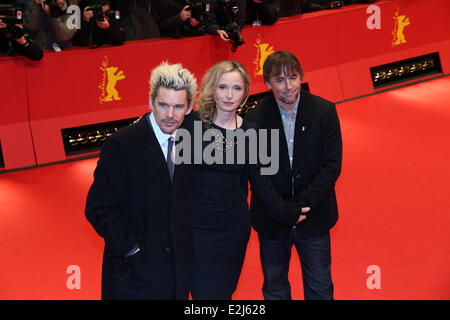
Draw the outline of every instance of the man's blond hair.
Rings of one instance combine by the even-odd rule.
[[[181,64],[169,64],[166,60],[152,70],[149,83],[150,85],[150,96],[153,105],[158,94],[159,88],[163,87],[167,89],[180,90],[186,90],[187,96],[188,106],[191,107],[196,95],[197,85],[197,81],[194,75],[187,69],[183,68]]]

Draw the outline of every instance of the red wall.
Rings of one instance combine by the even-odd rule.
[[[252,77],[251,94],[267,91],[261,75],[256,74],[261,47],[293,51],[298,57],[306,73],[304,82],[308,82],[311,92],[335,102],[376,92],[373,87],[370,75],[371,67],[439,51],[444,75],[450,73],[450,2],[446,0],[393,0],[377,2],[381,17],[381,29],[368,30],[366,22],[371,14],[366,13],[367,5],[354,5],[339,9],[312,13],[281,19],[273,26],[252,27],[247,25],[242,32],[246,43],[233,54],[229,45],[215,36],[174,39],[164,38],[128,42],[119,47],[105,47],[97,49],[72,48],[59,53],[48,51],[41,62],[32,62],[20,57],[0,57],[0,142],[2,147],[5,166],[2,170],[8,170],[67,160],[62,143],[61,129],[135,117],[140,115],[148,110],[148,82],[151,70],[163,60],[167,60],[171,63],[181,63],[193,72],[200,81],[206,69],[218,61],[232,59],[242,62]],[[105,63],[107,67],[117,67],[116,73],[121,71],[125,77],[117,82],[115,87],[121,100],[101,101],[105,76],[103,69]],[[410,23],[403,31],[407,43],[392,45],[396,11],[410,19]]]

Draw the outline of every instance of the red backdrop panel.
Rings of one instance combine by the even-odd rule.
[[[29,62],[22,58],[14,59],[7,57],[2,57],[0,60],[0,141],[4,164],[4,168],[0,168],[0,170],[21,168],[36,165],[29,123],[27,93],[27,70],[33,66]]]
[[[297,55],[305,71],[304,82],[308,82],[311,92],[335,102],[376,92],[372,84],[369,68],[438,51],[440,55],[444,75],[450,72],[450,2],[446,0],[395,0],[376,2],[380,19],[380,29],[368,29],[367,22],[373,13],[367,13],[368,5],[353,5],[334,10],[327,10],[280,19],[275,25],[258,27],[246,26],[242,32],[246,43],[234,53],[230,50],[230,44],[222,41],[216,36],[174,39],[165,38],[128,42],[118,47],[104,47],[96,49],[72,48],[59,53],[47,51],[43,60],[39,62],[30,62],[23,58],[0,58],[0,86],[2,94],[0,109],[0,135],[5,161],[3,170],[67,160],[62,143],[61,129],[117,120],[139,116],[148,110],[149,82],[151,70],[163,60],[173,63],[181,63],[195,74],[200,82],[206,70],[215,63],[222,60],[238,60],[244,65],[251,76],[251,94],[267,91],[261,72],[262,63],[270,52],[287,49]],[[410,22],[402,28],[403,42],[393,45],[401,22]]]

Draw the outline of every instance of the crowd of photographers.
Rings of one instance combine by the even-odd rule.
[[[278,18],[318,10],[338,8],[344,5],[356,3],[372,3],[377,0],[347,0],[341,1],[319,0],[3,0],[0,4],[0,54],[21,54],[32,60],[41,60],[45,49],[59,51],[72,46],[86,46],[94,48],[104,45],[121,45],[124,41],[163,37],[200,36],[206,34],[218,35],[222,40],[232,43],[231,50],[234,51],[245,42],[240,32],[244,25],[270,25],[275,23]]]

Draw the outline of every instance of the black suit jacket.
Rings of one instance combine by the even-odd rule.
[[[282,197],[286,199],[292,198],[303,207],[311,207],[311,211],[307,215],[307,219],[296,225],[296,232],[302,237],[310,237],[327,231],[333,227],[338,219],[338,210],[334,185],[341,171],[342,151],[342,141],[339,120],[334,104],[302,89],[297,113],[294,142],[294,153],[292,170],[290,166],[287,145],[280,113],[275,98],[271,95],[257,107],[247,113],[246,118],[255,123],[261,128],[279,130],[279,154],[280,167],[277,174],[271,176],[271,181]],[[257,192],[252,192],[251,203],[252,224],[254,229],[262,236],[271,239],[288,239],[291,228],[295,224],[287,224],[269,212],[264,205]]]
[[[170,179],[165,158],[155,135],[148,122],[146,113],[136,124],[122,129],[108,139],[102,147],[99,160],[94,173],[94,181],[88,193],[85,214],[97,232],[105,241],[102,281],[102,299],[187,299],[190,285],[192,257],[192,245],[191,222],[187,209],[186,172],[184,165],[176,165],[174,173],[173,184]],[[142,250],[131,257],[125,257],[137,244]],[[169,283],[176,283],[175,293],[170,288]]]

